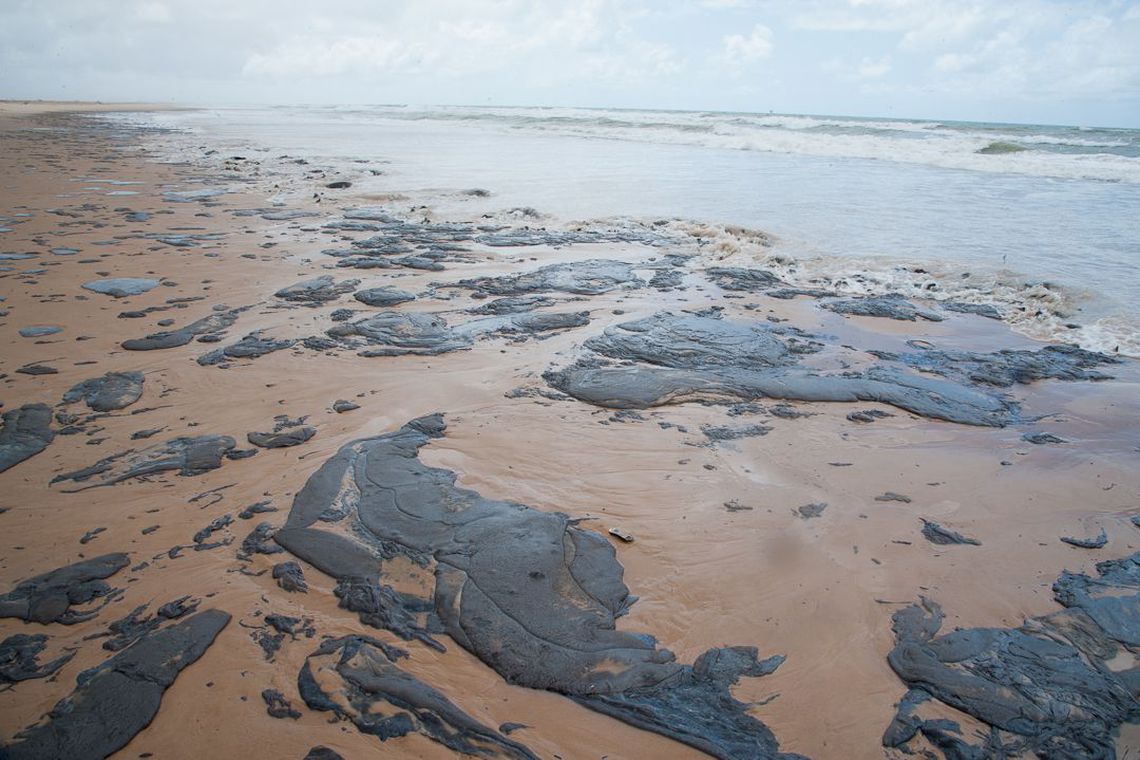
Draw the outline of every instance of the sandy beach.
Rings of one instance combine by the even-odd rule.
[[[1003,741],[1027,757],[1044,731],[1127,757],[1140,750],[1134,712],[1113,712],[1074,686],[1070,716],[999,725],[955,702],[953,684],[906,680],[888,658],[907,634],[891,617],[929,599],[946,614],[940,629],[1015,629],[1070,607],[1099,627],[1096,648],[1044,633],[1102,677],[1136,685],[1135,642],[1115,637],[1093,608],[1103,597],[1138,593],[1125,583],[1062,606],[1053,585],[1065,571],[1093,579],[1140,548],[1140,373],[1131,359],[1032,342],[974,303],[958,309],[924,298],[850,299],[761,277],[756,251],[780,253],[780,241],[753,230],[708,230],[693,220],[561,221],[443,187],[434,198],[400,185],[359,193],[359,176],[275,154],[240,155],[204,143],[193,160],[160,160],[137,129],[86,118],[80,110],[141,110],[140,105],[4,104],[0,110],[0,445],[0,638],[47,635],[37,660],[0,659],[0,705],[0,742],[14,759],[70,746],[52,731],[52,708],[75,691],[80,714],[101,698],[80,675],[194,620],[199,655],[175,672],[150,708],[129,699],[112,757],[301,757],[321,745],[345,758],[490,756],[558,758],[754,757],[879,758],[936,746],[941,718],[957,722],[963,742]],[[68,565],[119,552],[127,559],[101,582],[37,615],[20,583]],[[911,738],[883,747],[899,701],[920,682],[928,693]],[[292,561],[308,590],[286,590]],[[1007,662],[979,644],[978,662]]]

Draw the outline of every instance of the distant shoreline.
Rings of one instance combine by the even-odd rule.
[[[405,108],[414,109],[479,108],[491,110],[571,110],[628,113],[693,114],[711,114],[721,116],[820,118],[871,122],[880,121],[929,122],[952,126],[976,126],[1025,128],[1030,127],[1101,131],[1130,131],[1140,128],[1135,125],[1093,123],[1089,124],[949,118],[915,115],[820,113],[765,110],[746,111],[711,108],[657,108],[626,106],[523,104],[433,103],[360,103],[356,102],[328,103],[303,102],[281,103],[226,102],[162,103],[139,101],[107,102],[103,101],[0,98],[0,112],[7,112],[10,106],[28,107],[26,113],[164,111],[199,110],[205,108],[236,109],[285,108]]]
[[[192,108],[168,103],[81,101],[32,100],[4,99],[0,101],[0,115],[16,117],[63,113],[85,113],[192,110]]]

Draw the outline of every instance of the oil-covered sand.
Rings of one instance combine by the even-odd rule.
[[[850,300],[788,284],[741,256],[724,262],[699,225],[661,219],[564,224],[520,210],[463,218],[461,192],[448,195],[446,217],[394,185],[384,197],[355,197],[347,177],[273,155],[208,153],[195,163],[157,163],[133,133],[66,114],[4,113],[0,261],[0,595],[0,756],[304,756],[317,745],[344,756],[449,757],[462,753],[509,757],[880,757],[912,750],[1030,753],[1045,748],[1106,757],[1136,747],[1137,570],[1131,565],[1095,566],[1136,552],[1140,509],[1137,370],[1129,360],[1026,341],[979,304],[942,305],[916,298]],[[776,249],[761,233],[736,232]]]

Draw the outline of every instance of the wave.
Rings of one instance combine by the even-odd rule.
[[[976,152],[983,155],[997,155],[1021,152],[1028,150],[1027,148],[1014,142],[1000,141],[993,141]]]
[[[373,119],[451,123],[498,130],[525,131],[588,138],[686,145],[719,149],[878,160],[929,165],[944,168],[1114,182],[1140,183],[1140,130],[1105,129],[795,115],[668,111],[639,111],[611,109],[376,106],[329,109],[342,119]]]
[[[503,132],[516,132],[769,153],[896,162],[970,171],[1140,184],[1140,130],[776,114],[536,107],[404,106],[317,106],[309,107],[280,107],[272,110],[293,120],[334,121],[365,126],[379,122],[436,123]]]
[[[1071,137],[1056,137],[1048,135],[1034,135],[1027,137],[1018,137],[1019,141],[1042,145],[1053,145],[1065,147],[1098,148],[1132,148],[1136,147],[1135,143],[1127,140],[1087,140]]]

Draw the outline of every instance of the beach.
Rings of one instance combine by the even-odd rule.
[[[0,738],[17,757],[48,756],[55,704],[89,683],[79,675],[190,621],[198,657],[182,665],[149,707],[132,703],[114,757],[301,756],[320,745],[346,758],[487,756],[556,758],[753,757],[878,758],[933,746],[947,732],[970,744],[998,734],[1028,754],[1044,732],[1124,757],[1140,748],[1135,712],[1072,695],[1070,716],[1028,717],[999,725],[954,696],[954,684],[901,678],[900,651],[925,645],[936,633],[910,635],[905,611],[927,599],[942,606],[941,629],[1036,630],[1078,661],[1115,684],[1134,684],[1135,604],[1124,603],[1125,636],[1098,616],[1103,595],[1135,601],[1136,587],[1112,580],[1110,594],[1059,594],[1053,584],[1065,572],[1095,580],[1138,549],[1140,382],[1129,313],[1111,309],[1085,320],[1038,280],[952,289],[963,268],[931,249],[925,271],[888,264],[896,279],[859,278],[858,265],[808,264],[803,246],[751,219],[588,209],[591,186],[562,191],[569,212],[526,176],[474,183],[469,169],[418,176],[385,144],[367,155],[319,157],[317,133],[284,119],[270,139],[237,119],[210,134],[131,104],[126,117],[92,118],[75,109],[4,105],[0,113],[0,371],[5,463],[0,479],[0,637],[47,634],[39,661],[57,666],[0,687]],[[102,582],[36,616],[24,580],[108,553],[127,555]],[[910,737],[883,748],[900,699],[924,682],[927,696]],[[1098,633],[1066,639],[1042,619],[1069,609]],[[982,679],[988,662],[1008,662],[978,643],[970,673]]]

